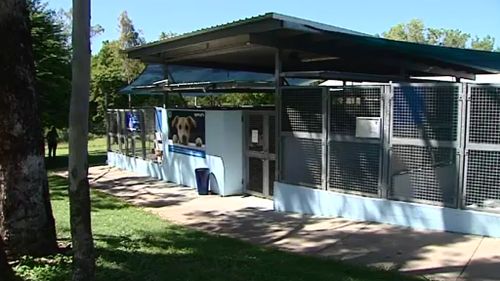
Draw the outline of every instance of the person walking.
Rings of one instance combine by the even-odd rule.
[[[50,131],[48,132],[46,136],[48,147],[49,154],[49,158],[55,158],[56,156],[57,142],[59,137],[57,133],[56,128],[53,126],[52,126]]]

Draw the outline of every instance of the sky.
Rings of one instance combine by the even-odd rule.
[[[163,0],[92,0],[91,6],[92,24],[100,24],[105,30],[103,34],[93,39],[92,46],[93,54],[99,50],[104,40],[113,40],[119,38],[118,19],[121,12],[126,10],[134,25],[140,31],[147,42],[157,40],[162,31],[180,34],[191,31],[269,12],[274,12],[297,17],[346,28],[369,34],[380,34],[396,24],[410,21],[415,18],[422,19],[427,27],[458,29],[471,34],[481,36],[490,35],[497,39],[496,46],[500,46],[500,0],[345,0],[341,1],[335,0],[249,0],[245,1],[215,0],[207,1],[179,0],[175,1]],[[50,8],[57,10],[62,9],[68,10],[71,6],[71,0],[48,0]]]

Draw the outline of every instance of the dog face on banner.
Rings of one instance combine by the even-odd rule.
[[[186,117],[182,117],[176,116],[172,121],[172,128],[175,128],[177,132],[176,136],[173,140],[174,143],[178,143],[184,145],[188,145],[191,134],[191,130],[195,128],[196,128],[196,121],[190,116]]]

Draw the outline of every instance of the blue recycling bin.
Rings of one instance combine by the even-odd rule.
[[[208,168],[197,168],[196,170],[195,168],[195,173],[197,186],[197,190],[199,195],[208,195],[209,187],[209,183],[210,169]]]

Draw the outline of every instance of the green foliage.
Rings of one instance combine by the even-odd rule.
[[[169,99],[169,106],[191,106],[214,107],[229,107],[250,106],[274,105],[274,95],[271,93],[230,93],[228,94],[210,95],[195,97],[185,97],[185,103],[176,96],[172,95]]]
[[[123,11],[119,18],[119,24],[120,36],[118,40],[104,42],[100,51],[92,59],[91,109],[92,131],[99,132],[103,131],[104,127],[106,96],[107,95],[109,108],[124,108],[128,107],[128,97],[122,94],[118,94],[118,90],[130,83],[141,73],[144,68],[144,64],[137,60],[128,59],[122,50],[128,48],[140,45],[145,42],[134,26],[126,11]],[[273,104],[273,95],[256,93],[242,95],[238,94],[228,94],[220,96],[212,96],[200,97],[196,99],[196,105],[203,106],[233,106]],[[146,96],[134,96],[132,100],[132,106],[138,107],[145,106],[157,106],[162,104],[163,96]],[[170,95],[169,100],[169,106],[176,106],[195,105],[194,98],[189,98],[183,99],[176,95]],[[160,40],[170,38],[177,34],[170,32],[162,32],[160,35]],[[100,124],[100,128],[96,128]]]
[[[128,59],[122,51],[123,49],[143,44],[144,40],[135,29],[132,22],[125,11],[119,16],[120,39],[113,41],[105,41],[99,53],[92,58],[91,105],[91,111],[93,131],[98,131],[95,125],[101,125],[100,130],[103,130],[106,102],[106,94],[108,101],[108,108],[124,108],[128,107],[128,97],[117,92],[128,84],[144,70],[144,64],[137,60]],[[144,105],[144,98],[139,98],[139,102],[135,99],[137,105]]]
[[[161,32],[159,38],[159,40],[162,40],[171,38],[177,36],[177,34],[169,31],[170,32]]]
[[[476,36],[474,39],[472,39],[471,45],[473,49],[480,50],[488,51],[492,51],[494,48],[495,43],[495,39],[489,35],[483,38],[480,38]],[[500,48],[499,48],[495,51],[500,51]]]
[[[215,96],[211,96],[201,97],[197,98],[197,105],[202,106],[226,106],[230,107],[245,106],[251,106],[270,105],[274,104],[274,95],[266,93],[247,93],[243,94],[239,93],[235,93],[233,94],[227,94]]]
[[[28,4],[31,23],[31,31],[33,43],[33,51],[35,63],[36,77],[36,90],[39,96],[40,106],[42,117],[43,126],[48,127],[52,125],[59,127],[67,127],[69,109],[69,101],[71,90],[71,51],[68,42],[69,38],[67,33],[64,30],[64,24],[53,10],[47,9],[47,4],[43,3],[39,0],[30,0]]]
[[[229,94],[224,96],[224,104],[235,106],[248,105],[256,106],[263,105],[274,105],[274,93],[249,93],[247,94]]]
[[[135,28],[132,21],[128,16],[128,12],[123,11],[119,18],[119,22],[120,36],[118,40],[119,46],[122,50],[137,46],[145,43],[145,39],[141,37],[139,33]],[[127,58],[125,53],[120,53],[123,70],[128,83],[132,82],[133,79],[141,72],[144,67],[143,63],[137,60],[132,60]]]
[[[117,94],[119,89],[127,85],[127,77],[124,76],[123,68],[123,57],[120,53],[119,41],[104,41],[101,50],[96,55],[92,57],[91,68],[91,94],[90,98],[91,106],[91,111],[90,115],[93,123],[101,123],[104,121],[105,111],[105,105],[106,93],[108,96],[108,106],[111,108],[124,108],[128,107],[128,100],[126,96]]]
[[[414,19],[410,21],[411,22],[398,24],[389,29],[389,31],[382,33],[383,37],[388,39],[418,43],[459,48],[470,48],[479,50],[492,51],[493,49],[495,40],[489,35],[483,38],[476,37],[472,39],[470,33],[465,33],[457,29],[446,29],[442,28],[438,29],[425,27],[423,21],[418,19]]]
[[[408,23],[404,23],[398,24],[393,27],[387,32],[381,33],[384,38],[403,41],[418,43],[426,43],[425,33],[424,35],[425,28],[424,24],[421,20],[417,19],[413,19]]]
[[[42,258],[24,257],[19,260],[19,264],[15,268],[16,273],[24,280],[40,280],[63,281],[68,280],[66,276],[70,276],[71,270],[71,257],[62,255],[56,255]]]
[[[96,132],[104,132],[104,128],[106,101],[107,94],[108,108],[128,108],[128,96],[118,93],[119,90],[133,81],[143,70],[145,65],[138,60],[128,59],[123,50],[124,49],[143,44],[145,41],[136,30],[126,11],[119,16],[119,22],[120,36],[118,40],[104,42],[100,51],[92,57],[92,69],[90,106],[91,126],[91,131]],[[145,96],[133,96],[131,106],[135,107],[152,106],[157,106],[162,104],[163,96]]]
[[[128,96],[118,93],[119,90],[127,85],[131,81],[141,73],[144,68],[144,64],[137,60],[132,60],[125,57],[121,50],[119,41],[105,41],[100,51],[92,57],[91,85],[90,108],[90,114],[94,132],[97,124],[104,124],[105,111],[106,105],[106,94],[108,101],[108,108],[128,108]],[[133,106],[158,105],[157,97],[134,97],[133,102]],[[126,65],[128,70],[126,73],[123,66]]]
[[[123,11],[119,16],[119,20],[120,38],[119,36],[120,47],[123,49],[134,47],[145,43],[145,41],[136,30],[131,19],[128,16],[127,11]]]

